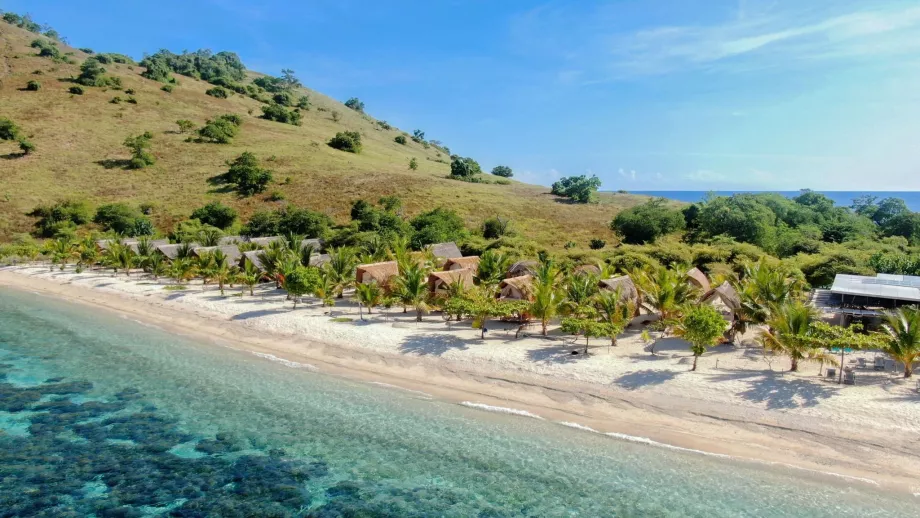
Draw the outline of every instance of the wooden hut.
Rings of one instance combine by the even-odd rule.
[[[533,275],[539,265],[538,261],[526,260],[514,263],[509,269],[506,275],[507,278],[519,277],[529,275]]]
[[[458,246],[453,242],[448,242],[446,243],[441,243],[430,245],[429,247],[435,257],[441,262],[450,259],[462,257],[462,254]]]
[[[219,250],[226,256],[228,264],[238,263],[242,256],[242,254],[237,245],[226,245],[222,246],[202,247],[196,247],[192,249],[193,255],[200,257],[206,253],[211,253],[217,250]]]
[[[330,261],[330,255],[326,254],[315,254],[311,256],[310,262],[310,266],[321,267]]]
[[[252,251],[242,252],[238,262],[238,265],[241,269],[245,267],[245,262],[248,261],[257,269],[261,272],[265,272],[266,270],[261,258],[262,250],[254,250]]]
[[[521,300],[529,300],[532,298],[533,284],[533,276],[529,274],[505,279],[500,283],[498,299]]]
[[[466,269],[470,270],[475,274],[478,270],[480,260],[479,256],[469,256],[465,257],[461,257],[448,259],[444,265],[442,270],[457,270]]]
[[[302,249],[308,246],[312,246],[316,252],[323,250],[324,246],[324,240],[316,238],[318,239],[304,239],[301,241],[300,248]]]
[[[218,246],[238,245],[247,241],[244,237],[237,235],[227,236],[221,237],[218,241]]]
[[[430,273],[428,278],[429,290],[432,294],[437,295],[445,293],[448,287],[453,284],[458,283],[462,284],[464,288],[471,288],[474,286],[473,277],[473,272],[468,269],[454,269],[454,270],[435,272]]]
[[[393,277],[397,277],[399,273],[397,261],[384,262],[359,265],[356,270],[356,284],[376,282],[380,287],[388,287]]]
[[[707,275],[697,268],[695,266],[686,273],[687,278],[690,283],[698,288],[702,293],[706,293],[710,291],[711,287]]]
[[[731,284],[726,281],[719,286],[706,292],[701,299],[701,303],[712,304],[723,316],[727,321],[733,321],[740,310],[742,306],[741,299],[737,292]]]

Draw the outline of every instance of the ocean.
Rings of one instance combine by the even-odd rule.
[[[561,517],[638,516],[667,517],[916,516],[917,500],[908,495],[889,494],[861,481],[811,476],[805,472],[658,447],[580,430],[528,416],[487,412],[483,409],[442,402],[423,394],[332,377],[305,365],[192,340],[106,312],[31,293],[0,289],[0,482],[0,516],[202,516]]]
[[[834,201],[836,205],[849,207],[854,199],[866,195],[876,196],[879,200],[890,197],[903,199],[912,212],[920,212],[920,191],[826,191],[817,191],[827,196]],[[692,203],[701,201],[711,193],[722,196],[729,196],[733,194],[751,192],[775,192],[791,198],[799,195],[801,191],[629,191],[630,193],[660,197]]]

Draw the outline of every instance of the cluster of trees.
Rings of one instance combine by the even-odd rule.
[[[57,61],[63,60],[63,55],[57,45],[56,41],[37,38],[32,41],[30,46],[38,50],[38,56],[48,58]]]
[[[453,156],[451,163],[451,171],[450,176],[455,179],[466,181],[475,181],[483,171],[477,161],[468,157]]]
[[[354,153],[360,153],[362,147],[361,136],[359,132],[355,131],[342,131],[344,132],[339,132],[327,143],[330,147],[344,151]]]
[[[26,30],[30,32],[43,35],[54,40],[61,40],[59,33],[48,25],[42,25],[34,21],[29,14],[21,15],[9,11],[3,12],[2,13],[2,20],[7,23]]]
[[[345,101],[344,105],[349,108],[355,111],[360,113],[364,113],[365,104],[356,97],[353,97]]]
[[[594,175],[590,177],[583,175],[578,176],[565,177],[553,183],[551,189],[552,194],[570,199],[578,203],[588,203],[596,200],[596,193],[601,184],[601,180]]]
[[[11,120],[6,118],[0,118],[0,141],[16,141],[22,155],[27,155],[35,151],[36,147],[23,132],[22,129]]]
[[[258,160],[254,154],[250,152],[245,152],[229,163],[229,170],[222,175],[222,180],[227,183],[233,184],[236,191],[240,196],[251,196],[258,193],[264,192],[268,185],[273,179],[272,171],[268,169],[261,167]]]
[[[106,55],[102,54],[98,54],[86,58],[80,68],[81,74],[73,80],[80,85],[96,87],[110,87],[121,88],[121,83],[120,78],[106,75],[107,70],[102,65],[107,59]]]
[[[240,116],[233,114],[224,114],[212,120],[207,120],[205,125],[197,131],[199,138],[202,142],[208,142],[222,144],[228,144],[236,136],[243,121]],[[177,123],[181,130],[188,127],[187,121],[178,121]]]
[[[134,169],[141,169],[146,167],[155,163],[155,158],[150,152],[151,142],[153,136],[149,131],[140,135],[127,137],[124,142],[123,145],[131,150],[132,156],[129,162],[129,168]]]
[[[262,107],[263,116],[261,117],[264,119],[297,126],[301,125],[302,115],[299,108],[291,110],[286,109],[283,105],[274,103]]]
[[[155,232],[154,226],[150,219],[138,208],[124,203],[113,203],[103,205],[97,208],[92,221],[104,231],[111,231],[118,235],[124,235],[133,237],[140,236],[152,236]]]
[[[236,53],[230,52],[219,52],[214,54],[209,50],[198,50],[194,52],[184,52],[178,55],[167,50],[162,50],[146,57],[139,63],[147,69],[142,75],[149,79],[164,82],[170,82],[172,73],[203,80],[214,84],[222,79],[232,82],[244,81],[246,74],[246,69]]]

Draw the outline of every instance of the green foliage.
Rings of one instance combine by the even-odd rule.
[[[237,217],[237,213],[234,209],[219,202],[215,201],[209,203],[204,206],[199,208],[192,212],[191,217],[200,221],[204,224],[216,227],[223,230],[233,225]]]
[[[666,199],[658,198],[620,212],[613,220],[611,224],[611,229],[619,233],[626,243],[638,244],[652,242],[664,235],[683,229],[685,224],[684,215],[680,210],[668,207]]]
[[[911,275],[915,276],[920,275],[920,256],[916,255],[912,256],[902,253],[896,253],[879,251],[872,255],[868,262],[868,266],[874,271],[878,273],[894,274],[899,275]]]
[[[204,126],[198,130],[198,135],[202,141],[215,143],[226,144],[231,142],[238,132],[239,128],[242,123],[242,119],[236,115],[223,115],[213,120],[208,120]]]
[[[292,93],[288,91],[282,91],[272,96],[273,102],[279,105],[289,107],[294,105],[295,101],[294,97]]]
[[[392,126],[386,121],[377,121],[378,126],[384,130],[391,130]]]
[[[776,215],[772,210],[753,195],[747,194],[739,194],[729,197],[719,197],[707,202],[700,211],[697,217],[701,231],[710,236],[727,235],[740,242],[751,243],[766,248],[771,244],[775,233],[776,221]]]
[[[360,113],[364,113],[365,104],[356,97],[353,97],[345,101],[344,105],[349,108]]]
[[[80,68],[81,74],[74,80],[79,84],[86,86],[103,87],[107,86],[114,87],[121,87],[121,81],[116,77],[105,76],[106,70],[102,65],[100,60],[104,59],[103,55],[95,55],[86,59]]]
[[[433,210],[423,213],[413,218],[410,222],[415,231],[412,240],[412,246],[417,249],[432,244],[460,240],[468,236],[465,228],[463,219],[453,210],[439,207]]]
[[[11,120],[7,118],[0,118],[0,140],[19,140],[22,136],[22,130]]]
[[[218,78],[226,78],[233,81],[241,81],[245,79],[246,69],[236,54],[231,52],[221,52],[214,54],[209,50],[200,50],[193,52],[184,52],[178,55],[166,50],[162,50],[143,59],[139,64],[150,70],[167,71],[214,83]],[[158,72],[158,77],[163,77],[162,72]]]
[[[303,110],[307,111],[310,109],[311,105],[308,95],[303,95],[298,98],[296,105],[297,108]]]
[[[421,130],[417,129],[413,131],[412,140],[418,143],[422,143],[425,142],[425,132]]]
[[[408,166],[410,170],[417,170],[418,168],[418,162],[416,158],[412,157],[409,162]]]
[[[451,163],[451,176],[464,179],[469,179],[482,173],[480,165],[474,159],[466,157],[455,157]]]
[[[162,91],[168,93],[172,93],[174,88],[174,86],[172,85],[166,84],[168,85],[164,85],[160,88],[161,90]]]
[[[27,82],[26,86],[26,90],[29,91],[39,91],[41,88],[41,83],[35,80],[31,80]]]
[[[294,306],[296,309],[297,299],[298,298],[309,293],[313,293],[320,282],[320,274],[317,268],[299,266],[285,276],[284,283],[285,290],[294,298]]]
[[[920,213],[903,212],[886,218],[881,225],[883,232],[888,236],[900,236],[906,238],[912,245],[920,244]]]
[[[83,95],[84,93],[84,88],[80,86],[71,86],[68,91],[72,94],[77,95]]]
[[[511,168],[503,165],[495,166],[491,172],[492,176],[493,175],[506,178],[510,178],[514,176]]]
[[[145,78],[160,82],[168,82],[171,78],[172,69],[169,66],[165,60],[145,58],[141,63],[141,65],[146,67],[146,69],[141,75]]]
[[[25,138],[20,138],[18,141],[19,148],[22,155],[28,155],[32,153],[36,150],[35,144]]]
[[[91,55],[95,54],[95,53],[93,49],[84,47],[85,48],[79,48],[80,51],[86,54]]]
[[[63,200],[50,205],[41,205],[30,211],[27,215],[39,218],[35,225],[41,237],[55,237],[61,229],[73,229],[77,226],[88,223],[92,216],[92,212],[86,202],[73,200]]]
[[[332,225],[332,220],[328,215],[304,208],[298,208],[290,206],[279,211],[278,229],[278,233],[284,235],[290,235],[292,234],[301,235],[309,239],[321,237]]]
[[[594,238],[590,240],[589,247],[593,250],[598,250],[603,249],[606,245],[606,241],[600,239]]]
[[[507,235],[511,235],[510,228],[511,221],[507,218],[502,218],[497,216],[488,219],[484,222],[482,227],[483,235],[486,239],[497,239]]]
[[[358,230],[362,232],[374,232],[386,239],[391,239],[398,236],[408,236],[411,232],[411,227],[399,216],[398,211],[401,206],[401,200],[396,196],[381,198],[380,203],[383,207],[376,207],[363,200],[358,200],[353,203],[351,210],[351,219],[358,224]]]
[[[904,365],[904,378],[912,377],[914,363],[920,358],[920,311],[915,307],[902,307],[887,316],[883,329],[887,335],[883,345],[886,351],[890,356]]]
[[[61,59],[62,55],[55,41],[49,41],[41,38],[37,38],[32,41],[30,46],[38,50],[38,56],[45,57],[55,60]]]
[[[132,156],[130,163],[130,168],[135,169],[141,169],[147,166],[154,164],[156,160],[153,155],[149,152],[151,139],[152,140],[153,136],[150,132],[146,132],[140,135],[127,137],[124,142],[123,145],[131,150]]]
[[[195,125],[192,121],[183,119],[175,121],[179,129],[179,133],[182,134],[187,133],[193,130]]]
[[[681,320],[680,327],[680,335],[691,344],[691,350],[694,356],[694,361],[692,370],[696,370],[697,358],[703,354],[708,347],[715,345],[722,336],[726,328],[726,322],[720,313],[711,305],[696,305],[686,312]]]
[[[551,192],[555,195],[569,198],[578,203],[587,203],[592,201],[596,198],[596,193],[602,182],[594,174],[590,178],[584,175],[580,176],[566,177],[553,183]]]
[[[253,84],[271,93],[279,93],[287,88],[284,79],[270,76],[262,76],[254,79]]]
[[[403,135],[399,135],[395,137],[394,136],[394,141],[399,144],[403,145],[407,145],[407,140],[405,136]]]
[[[148,218],[141,213],[138,208],[130,206],[124,203],[113,203],[100,206],[97,210],[92,221],[97,224],[104,230],[111,230],[118,234],[130,236],[145,235],[149,235],[153,233],[153,228]]]
[[[242,196],[250,196],[264,191],[273,178],[270,170],[260,167],[258,160],[255,155],[249,152],[245,152],[230,163],[230,168],[224,176],[225,181],[235,185],[236,191]]]
[[[360,153],[362,146],[360,134],[356,131],[346,131],[342,132],[338,132],[328,143],[329,147],[353,153]]]
[[[300,126],[301,122],[302,116],[299,110],[288,110],[279,104],[272,104],[262,107],[263,114],[261,118],[268,120]]]
[[[220,99],[226,99],[230,96],[225,89],[218,86],[216,86],[205,91],[206,95],[214,97]]]

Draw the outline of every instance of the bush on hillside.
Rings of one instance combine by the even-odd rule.
[[[234,209],[219,202],[215,201],[209,203],[204,206],[199,208],[192,212],[191,218],[197,219],[203,223],[223,230],[233,225],[237,217],[237,213]]]
[[[26,215],[39,218],[35,225],[41,237],[53,237],[62,227],[71,228],[88,223],[92,217],[92,211],[85,202],[73,200],[63,200],[50,205],[39,205]]]
[[[303,95],[298,98],[296,105],[297,108],[303,110],[309,110],[311,106],[309,96]]]
[[[483,224],[483,237],[487,239],[497,239],[511,234],[510,219],[498,217],[497,216],[487,219]]]
[[[466,157],[455,157],[451,163],[451,176],[457,177],[463,179],[470,179],[482,172],[479,164],[474,159]]]
[[[588,177],[584,175],[579,176],[565,177],[552,184],[551,192],[555,195],[568,198],[578,203],[586,203],[594,201],[596,197],[596,193],[601,184],[601,180],[594,175]]]
[[[278,104],[272,104],[267,106],[262,107],[263,114],[262,118],[268,120],[300,126],[302,116],[298,110],[288,110]]]
[[[63,57],[55,42],[46,40],[41,38],[37,38],[32,41],[30,46],[38,50],[38,56],[50,58],[54,60],[58,60]]]
[[[395,142],[402,145],[406,145],[407,141],[406,137],[402,135],[397,135],[394,139]]]
[[[180,134],[188,133],[194,129],[195,125],[192,121],[183,119],[175,121],[179,129]]]
[[[252,152],[244,152],[231,163],[228,171],[224,176],[225,181],[229,183],[235,184],[235,190],[242,196],[250,196],[264,191],[273,178],[271,170],[260,167],[258,160]]]
[[[297,208],[292,205],[275,211],[259,211],[254,213],[243,229],[242,234],[255,237],[262,236],[285,235],[295,234],[304,236],[311,239],[323,236],[333,223],[330,217],[322,213],[303,208]]]
[[[634,244],[641,244],[653,242],[659,237],[684,228],[685,222],[682,212],[678,209],[668,208],[666,199],[658,198],[620,212],[611,223],[611,228],[623,237],[624,242]]]
[[[272,101],[277,104],[282,106],[289,107],[293,106],[295,104],[295,100],[293,94],[288,91],[284,91],[277,93],[272,96]]]
[[[0,140],[17,140],[22,136],[22,131],[12,120],[5,118],[0,118]]]
[[[493,175],[506,178],[510,178],[514,176],[511,168],[507,166],[500,165],[495,167],[494,167],[491,173]]]
[[[41,88],[41,83],[37,81],[33,80],[29,80],[31,81],[28,81],[25,89],[28,91],[39,91]]]
[[[23,137],[18,140],[19,149],[23,155],[28,155],[32,153],[36,150],[35,144]]]
[[[84,91],[83,87],[79,86],[71,86],[68,91],[72,94],[77,95],[83,95]]]
[[[413,135],[412,137],[413,141],[418,142],[416,143],[421,143],[425,141],[425,132],[421,130],[417,129],[413,131]]]
[[[131,149],[132,157],[128,166],[132,169],[141,169],[155,163],[155,157],[149,151],[151,145],[150,143],[154,136],[150,132],[146,132],[140,135],[127,137],[122,145]]]
[[[141,75],[145,78],[160,82],[169,82],[172,71],[166,62],[162,60],[150,60],[146,59],[141,62],[141,65],[146,67],[146,69]]]
[[[242,122],[241,118],[234,114],[225,114],[213,120],[208,120],[204,126],[198,130],[198,134],[201,141],[224,144],[230,143],[237,133]]]
[[[105,87],[103,86],[118,87],[122,86],[119,78],[106,76],[106,69],[101,65],[100,58],[105,55],[96,55],[86,59],[80,68],[81,74],[74,80],[79,84],[87,86]]]
[[[598,250],[603,249],[606,245],[606,241],[600,239],[594,238],[590,240],[589,247],[593,250]]]
[[[391,130],[392,126],[386,121],[377,121],[378,126],[384,130]]]
[[[416,158],[412,157],[409,162],[408,166],[410,170],[417,170],[418,168],[418,162]]]
[[[214,87],[205,91],[206,95],[221,99],[227,99],[229,96],[227,92],[224,88],[220,87]]]
[[[208,50],[200,50],[193,52],[184,52],[178,55],[166,50],[162,50],[147,57],[139,64],[148,68],[166,69],[178,74],[214,83],[221,77],[235,82],[244,81],[246,69],[237,55],[231,52],[219,52],[215,54]]]
[[[463,220],[454,210],[439,207],[433,210],[423,213],[413,218],[410,222],[415,231],[412,238],[412,244],[414,248],[419,249],[431,244],[460,240],[468,236]]]
[[[148,235],[152,234],[152,226],[147,218],[142,214],[138,208],[130,206],[124,203],[113,203],[100,206],[97,210],[93,218],[93,222],[99,225],[103,230],[107,231],[111,230],[118,234],[127,236]]]
[[[342,132],[338,132],[328,143],[329,147],[353,153],[360,153],[362,148],[361,137],[357,131],[346,131]]]
[[[164,85],[161,87],[161,91],[163,91],[167,93],[172,93],[174,88],[173,85],[170,85],[166,84],[168,85]]]
[[[95,53],[93,49],[89,48],[81,48],[77,49],[84,53],[89,55],[93,55]]]
[[[358,112],[363,113],[365,108],[365,104],[356,97],[353,97],[345,101],[344,105],[349,108],[353,110]]]

